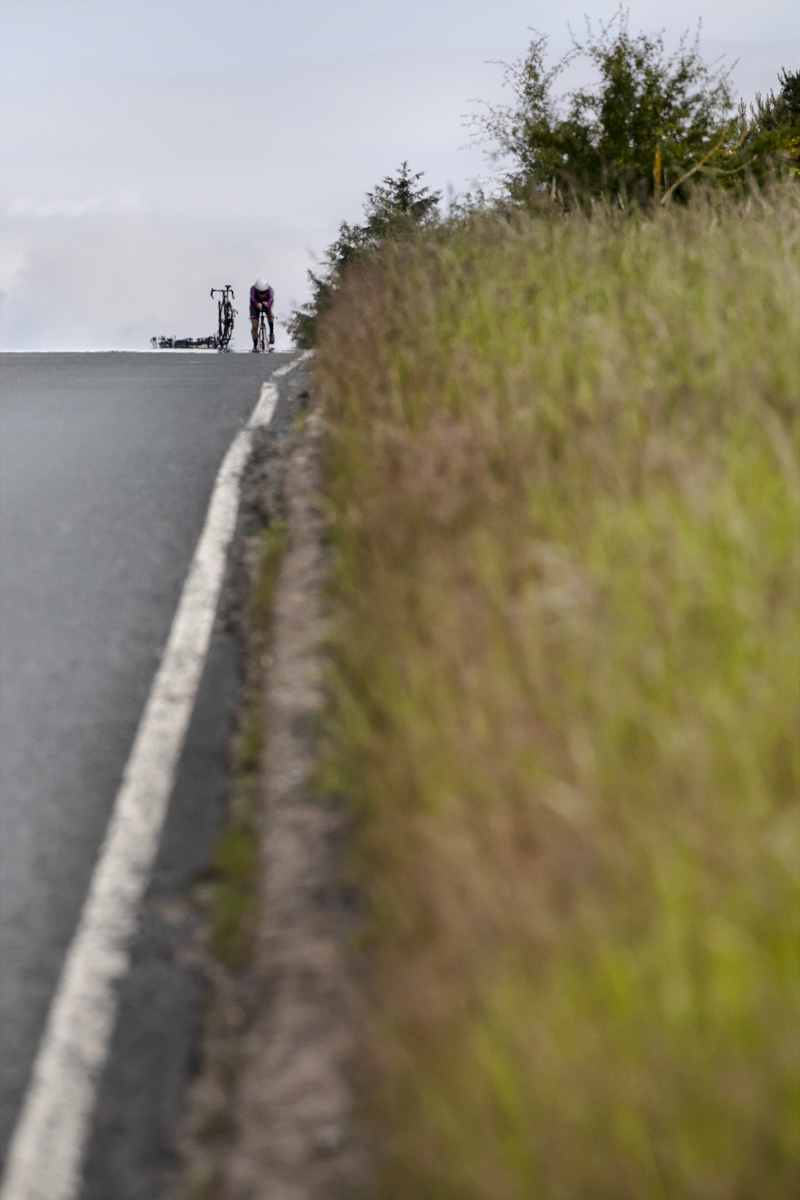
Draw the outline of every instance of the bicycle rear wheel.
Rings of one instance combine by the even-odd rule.
[[[233,312],[231,304],[226,304],[223,316],[223,325],[221,337],[221,349],[227,350],[232,338],[234,322]]]

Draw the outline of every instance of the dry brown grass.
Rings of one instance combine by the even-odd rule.
[[[315,372],[326,398],[329,427],[328,487],[335,540],[334,596],[338,614],[330,700],[328,781],[351,795],[359,823],[358,873],[373,914],[365,950],[373,1016],[371,1118],[385,1145],[380,1200],[779,1200],[798,1183],[798,605],[798,202],[793,188],[747,206],[701,205],[656,220],[474,221],[395,250],[349,279],[326,323]]]

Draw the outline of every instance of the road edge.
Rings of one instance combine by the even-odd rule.
[[[117,985],[129,968],[129,948],[141,902],[152,872],[183,745],[210,642],[240,504],[241,483],[257,431],[269,426],[278,400],[277,378],[296,368],[309,356],[307,351],[273,373],[262,386],[259,399],[245,427],[234,437],[217,474],[205,522],[184,584],[162,660],[147,699],[78,923],[63,965],[10,1146],[0,1192],[0,1200],[73,1200],[80,1190],[83,1158],[89,1136],[97,1088],[109,1048],[117,1011]]]

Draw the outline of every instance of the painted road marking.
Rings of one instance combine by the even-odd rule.
[[[246,427],[236,435],[218,472],[205,522],[183,588],[161,664],[155,676],[124,773],[77,928],[67,953],[10,1148],[0,1200],[74,1200],[80,1188],[83,1157],[91,1126],[97,1086],[105,1062],[116,1017],[118,984],[129,968],[129,941],[135,930],[139,905],[150,877],[211,636],[229,548],[238,516],[241,478],[252,449],[254,431],[270,424],[279,393],[273,380],[300,365],[307,353],[274,372],[271,380],[262,385],[260,396]]]

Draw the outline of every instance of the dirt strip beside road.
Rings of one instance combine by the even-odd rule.
[[[285,483],[288,542],[274,601],[272,662],[267,681],[263,796],[265,812],[262,840],[264,871],[262,920],[256,953],[264,1003],[247,1040],[236,1114],[239,1137],[231,1159],[228,1193],[232,1200],[314,1200],[352,1190],[362,1173],[361,1153],[350,1126],[353,1099],[348,1075],[356,1038],[353,997],[342,945],[350,923],[337,880],[338,845],[342,832],[342,815],[333,807],[308,799],[303,788],[312,765],[313,732],[321,704],[320,646],[327,630],[320,594],[325,560],[323,523],[318,501],[317,456],[321,418],[312,412],[288,462]]]
[[[327,625],[321,593],[326,563],[325,533],[318,492],[318,454],[322,428],[319,413],[309,412],[281,465],[281,494],[268,497],[265,506],[286,520],[286,547],[275,589],[264,686],[265,743],[258,787],[261,864],[260,913],[252,959],[243,988],[229,975],[217,986],[215,1028],[225,1024],[225,1007],[233,1014],[230,1032],[214,1045],[215,1033],[206,1041],[206,1064],[195,1083],[184,1153],[188,1169],[177,1195],[229,1200],[337,1200],[363,1191],[367,1157],[353,1126],[353,1065],[358,1039],[357,995],[348,966],[346,944],[357,920],[339,876],[346,835],[345,818],[337,802],[308,794],[322,699],[322,654]],[[216,1091],[219,1128],[210,1140],[203,1128]]]

